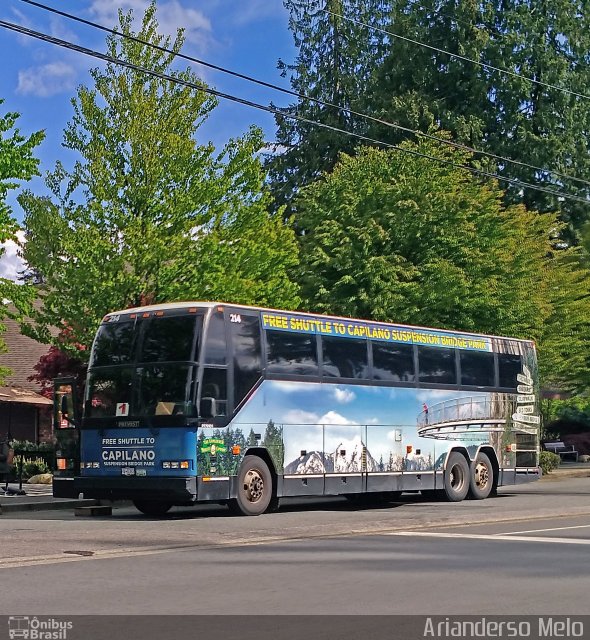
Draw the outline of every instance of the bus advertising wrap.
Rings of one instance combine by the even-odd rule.
[[[313,317],[267,312],[261,314],[263,327],[266,329],[352,338],[367,338],[392,342],[440,347],[448,347],[481,351],[492,351],[491,340],[487,337],[465,334],[453,334],[442,331],[383,324],[354,320],[337,319],[326,317]]]

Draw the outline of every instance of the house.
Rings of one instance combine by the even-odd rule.
[[[49,347],[21,334],[18,323],[8,318],[2,322],[8,328],[4,334],[0,334],[8,348],[8,353],[0,353],[0,366],[10,368],[12,372],[5,380],[5,386],[0,387],[0,439],[8,435],[11,439],[43,442],[52,441],[52,430],[51,417],[52,401],[39,393],[40,385],[27,379],[34,373],[34,367],[42,356],[48,352]]]

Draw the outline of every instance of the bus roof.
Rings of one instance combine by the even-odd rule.
[[[224,302],[196,301],[181,301],[142,306],[108,313],[102,321],[116,315],[142,314],[170,310],[210,309],[216,307],[250,310],[265,312],[286,314],[320,320],[355,321],[388,327],[393,326],[409,330],[433,330],[448,333],[467,336],[480,336],[484,338],[491,338],[529,343],[534,345],[534,341],[525,339],[474,332],[467,332],[450,329],[390,322],[386,322],[341,316],[329,315],[292,310],[278,309]]]

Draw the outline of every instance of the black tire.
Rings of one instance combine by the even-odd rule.
[[[444,490],[447,501],[456,502],[462,501],[467,496],[470,486],[470,469],[466,459],[461,453],[454,451],[449,454],[444,475]]]
[[[470,498],[479,500],[487,498],[491,494],[494,483],[494,469],[490,459],[487,454],[480,452],[472,463],[470,471]]]
[[[268,466],[260,457],[253,455],[246,455],[243,461],[238,474],[236,498],[230,501],[229,505],[231,510],[238,515],[257,516],[268,510],[271,504],[273,485],[272,476]]]
[[[142,513],[149,516],[163,516],[172,508],[172,504],[168,502],[164,502],[143,500],[134,500],[133,503],[136,508]]]

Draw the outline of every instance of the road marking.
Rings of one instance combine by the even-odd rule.
[[[519,534],[532,533],[551,531],[566,530],[573,529],[586,528],[590,528],[590,524],[585,525],[580,525],[563,527],[540,529],[530,530],[511,532],[502,533],[497,535],[510,535],[510,536]]]
[[[537,542],[563,544],[571,544],[590,545],[590,540],[584,540],[565,538],[535,537],[531,536],[516,536],[506,537],[501,534],[468,534],[427,532],[417,531],[401,531],[399,532],[392,532],[385,535],[412,537],[429,537],[438,538],[461,539],[487,540],[502,541],[510,541]]]

